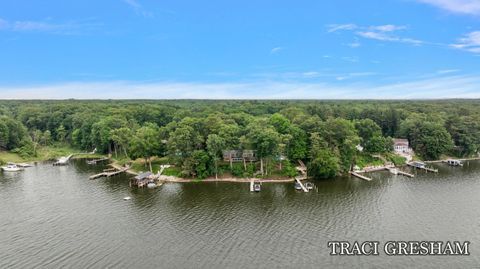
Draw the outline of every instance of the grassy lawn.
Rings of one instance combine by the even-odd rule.
[[[5,151],[0,151],[0,163],[13,162],[19,163],[20,162],[42,161],[49,160],[53,160],[63,156],[67,156],[71,154],[75,154],[82,153],[82,151],[77,149],[72,148],[67,146],[59,145],[55,145],[53,146],[41,147],[37,149],[37,156],[27,157],[23,157],[16,153]],[[88,158],[95,158],[102,157],[102,155],[98,154],[82,154],[81,157]]]

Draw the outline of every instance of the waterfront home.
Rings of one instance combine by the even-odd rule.
[[[393,139],[394,145],[394,149],[395,153],[399,154],[404,153],[411,153],[412,151],[412,150],[409,146],[409,141],[406,139]]]
[[[224,150],[223,153],[223,160],[229,162],[234,162],[249,161],[249,162],[253,161],[257,161],[256,151],[254,150]]]

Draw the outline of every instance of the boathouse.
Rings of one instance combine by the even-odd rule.
[[[138,175],[131,179],[131,183],[130,181],[131,186],[143,187],[147,185],[151,180],[151,176],[154,175],[150,172],[145,172]]]

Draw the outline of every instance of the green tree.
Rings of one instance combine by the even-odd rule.
[[[268,174],[268,170],[264,172],[264,167],[268,166],[268,159],[273,156],[278,152],[278,146],[280,142],[280,137],[277,131],[266,123],[261,120],[252,123],[247,127],[248,131],[246,136],[249,142],[253,147],[256,151],[257,155],[260,159],[261,165],[261,175]]]
[[[137,157],[142,156],[145,160],[145,164],[149,163],[148,164],[151,172],[154,170],[152,168],[151,157],[156,155],[159,151],[161,140],[160,142],[159,135],[159,130],[158,126],[154,123],[147,123],[137,130],[132,140],[131,146],[132,155]]]
[[[310,152],[310,160],[308,164],[308,171],[309,175],[315,178],[331,178],[335,176],[339,173],[340,169],[340,161],[338,157],[338,153],[333,152],[328,148],[328,144],[322,139],[318,133],[312,133],[310,139],[312,144],[312,148]]]
[[[67,130],[65,129],[64,125],[60,125],[56,130],[56,132],[57,136],[56,134],[57,141],[62,142],[62,143],[65,142],[67,134]]]
[[[210,134],[207,139],[207,149],[209,154],[212,158],[214,162],[215,173],[215,177],[217,180],[218,176],[218,162],[222,153],[222,152],[225,148],[226,143],[224,139],[218,135],[214,134]]]

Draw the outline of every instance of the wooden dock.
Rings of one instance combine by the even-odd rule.
[[[250,191],[253,192],[254,192],[254,179],[251,179],[250,184]]]
[[[407,165],[415,168],[422,169],[428,172],[438,173],[438,169],[429,168],[424,166],[417,166],[411,163],[407,163]]]
[[[309,192],[308,190],[304,185],[299,178],[295,177],[295,181],[296,180],[298,184],[300,184],[301,187],[304,192]]]
[[[109,160],[109,158],[107,157],[99,159],[95,159],[87,161],[88,164],[90,164],[94,165],[98,163],[99,162],[101,162]]]
[[[89,179],[92,180],[103,177],[112,177],[120,174],[124,172],[130,168],[127,167],[120,170],[110,171],[105,171],[101,173],[90,176]]]
[[[397,172],[398,174],[413,178],[415,176],[413,174],[409,174],[409,173],[398,170]]]
[[[66,157],[62,157],[57,160],[53,165],[55,166],[59,166],[66,165],[68,162],[73,156],[73,154],[70,155]]]
[[[355,172],[351,171],[350,174],[354,176],[367,181],[371,181],[372,179],[367,177]]]
[[[413,178],[414,176],[414,175],[400,170],[397,168],[387,168],[387,170],[388,170],[393,174],[397,175],[401,175]]]

